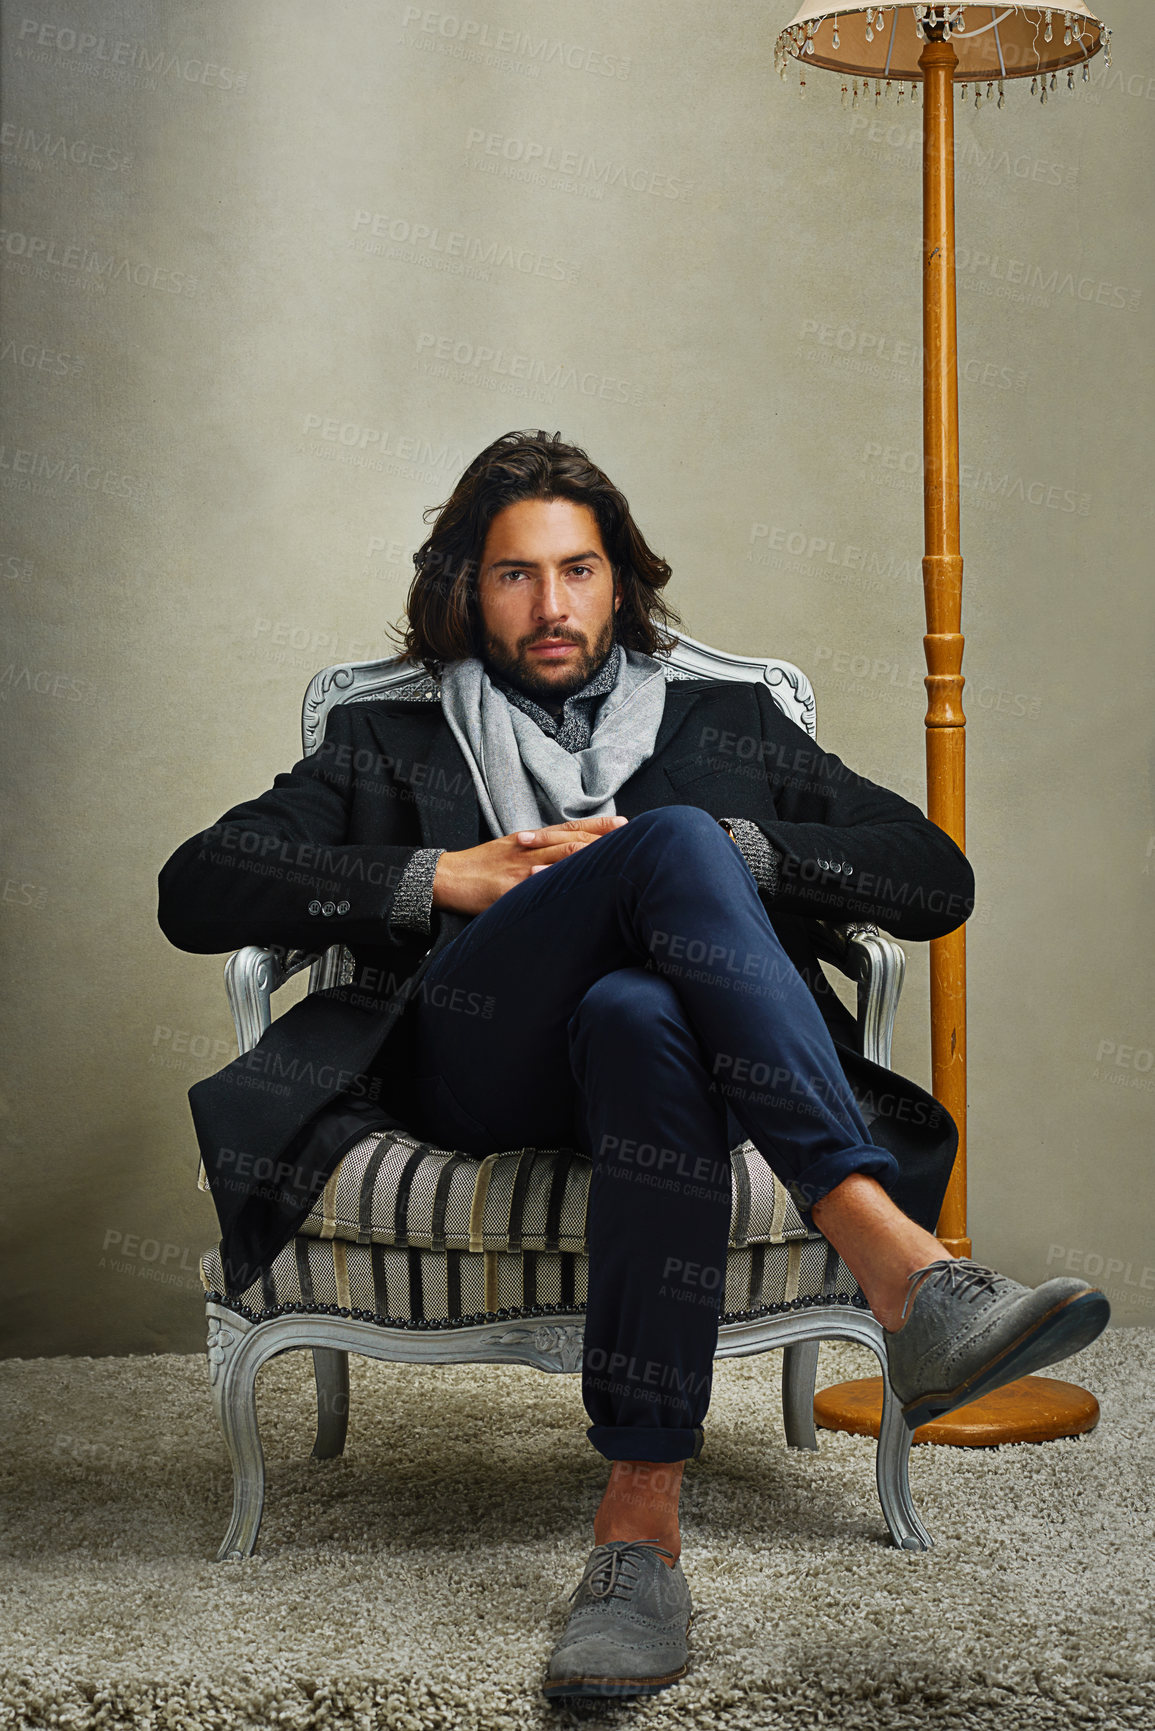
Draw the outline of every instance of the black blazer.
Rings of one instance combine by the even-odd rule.
[[[197,954],[226,952],[253,943],[319,952],[340,941],[352,951],[356,971],[350,984],[311,994],[275,1020],[255,1048],[189,1090],[190,1106],[222,1231],[221,1251],[229,1290],[239,1292],[261,1275],[304,1219],[344,1150],[374,1126],[412,1128],[410,1018],[402,1015],[430,962],[473,916],[434,910],[429,938],[388,924],[396,884],[416,847],[462,850],[488,839],[468,768],[437,702],[385,697],[332,709],[322,745],[257,799],[238,805],[176,850],[159,876],[159,924],[173,945]],[[854,1023],[823,974],[808,925],[813,918],[872,921],[900,939],[927,940],[955,930],[973,910],[974,874],[959,847],[909,801],[851,770],[784,715],[762,684],[697,678],[670,682],[653,754],[617,792],[615,809],[628,817],[668,804],[693,804],[721,817],[753,819],[783,856],[778,889],[764,904],[778,936],[821,1009],[874,1140],[897,1155],[903,1178],[891,1192],[899,1206],[933,1232],[957,1147],[957,1128],[944,1108],[916,1084],[860,1056]]]

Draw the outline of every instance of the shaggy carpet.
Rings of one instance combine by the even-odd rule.
[[[871,1441],[826,1432],[818,1455],[785,1450],[779,1413],[779,1355],[718,1363],[703,1456],[687,1468],[683,1498],[683,1563],[696,1601],[689,1674],[661,1695],[624,1704],[546,1703],[538,1689],[592,1539],[592,1519],[608,1469],[586,1441],[578,1380],[517,1368],[424,1370],[352,1359],[352,1422],[344,1459],[312,1461],[310,1356],[295,1352],[269,1364],[258,1387],[270,1484],[258,1554],[243,1563],[214,1563],[230,1504],[230,1474],[212,1414],[204,1360],[183,1355],[0,1362],[8,1520],[0,1631],[0,1724],[26,1727],[254,1728],[449,1731],[574,1725],[863,1731],[1149,1730],[1155,1723],[1155,1630],[1152,1623],[1155,1330],[1115,1329],[1062,1368],[1099,1396],[1102,1421],[1086,1438],[973,1452],[924,1445],[911,1453],[914,1499],[936,1543],[929,1553],[905,1553],[889,1545],[875,1495]],[[874,1361],[862,1349],[824,1347],[819,1383],[870,1373]]]

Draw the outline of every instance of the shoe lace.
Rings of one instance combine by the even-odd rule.
[[[640,1572],[640,1558],[636,1553],[648,1550],[656,1551],[671,1558],[672,1552],[650,1541],[611,1542],[599,1548],[600,1554],[589,1572],[569,1596],[571,1602],[585,1586],[594,1598],[629,1597],[636,1587]]]
[[[985,1291],[995,1292],[1002,1278],[996,1271],[969,1258],[938,1259],[914,1271],[907,1277],[907,1294],[900,1315],[900,1321],[905,1320],[907,1309],[919,1288],[913,1284],[923,1275],[951,1292],[976,1299]]]

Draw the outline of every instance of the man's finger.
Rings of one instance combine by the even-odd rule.
[[[593,843],[597,838],[592,836],[584,839],[572,837],[567,840],[544,845],[535,850],[544,865],[555,863],[561,859],[571,857]],[[535,863],[528,868],[531,873],[543,867]]]
[[[595,830],[599,832],[618,827],[629,820],[621,814],[600,814],[595,816],[570,820],[563,827]]]
[[[583,849],[598,838],[591,836],[582,837],[571,836],[558,839],[544,845],[536,851],[543,854],[548,854],[556,858],[566,857]]]
[[[572,839],[573,831],[567,831],[560,826],[548,826],[542,829],[516,832],[516,839],[524,846],[540,847],[557,845],[564,840]]]
[[[517,831],[515,837],[521,845],[552,845],[577,833],[599,835],[620,827],[629,820],[620,814],[603,814],[591,818],[568,820],[563,823],[546,826],[540,829]]]

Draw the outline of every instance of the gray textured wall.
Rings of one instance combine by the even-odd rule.
[[[502,430],[542,424],[583,443],[626,491],[644,532],[674,566],[673,598],[693,636],[796,660],[815,680],[821,743],[923,805],[918,105],[841,110],[836,82],[814,73],[806,101],[772,75],[772,43],[791,6],[481,0],[444,12],[378,0],[12,1],[4,9],[3,587],[9,626],[0,674],[11,786],[0,863],[6,943],[6,1351],[106,1354],[200,1346],[197,1256],[216,1236],[210,1200],[199,1192],[185,1089],[231,1052],[220,960],[176,953],[155,928],[155,872],[176,844],[295,760],[303,685],[320,664],[374,653],[401,610],[424,508],[445,498],[465,461]],[[1124,1323],[1155,1316],[1150,1167],[1155,1066],[1150,970],[1155,838],[1151,769],[1150,206],[1155,20],[1141,0],[1113,0],[1114,67],[1043,108],[1015,85],[1003,109],[959,110],[959,257],[970,852],[980,900],[970,927],[971,1221],[977,1254],[1029,1282],[1063,1268],[1100,1278]],[[895,1065],[929,1083],[926,948],[913,945]]]

